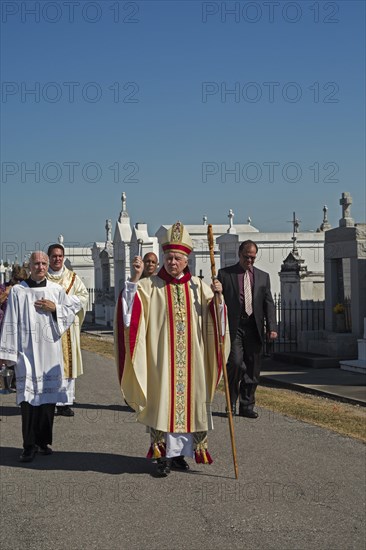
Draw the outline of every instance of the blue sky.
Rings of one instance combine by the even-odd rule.
[[[302,221],[301,229],[316,229],[322,221],[322,205],[328,204],[330,221],[335,227],[341,214],[339,199],[344,190],[353,196],[352,214],[356,221],[365,221],[365,3],[360,1],[334,2],[244,2],[156,1],[122,2],[105,0],[96,2],[59,2],[2,1],[1,116],[1,256],[5,259],[18,251],[18,256],[63,234],[66,242],[82,244],[105,239],[105,219],[117,220],[124,190],[132,222],[145,221],[152,233],[162,224],[181,220],[186,223],[200,223],[204,214],[213,223],[226,223],[229,207],[234,210],[236,223],[244,223],[249,215],[253,225],[263,231],[287,231],[293,210]]]

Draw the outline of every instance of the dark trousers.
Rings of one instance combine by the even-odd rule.
[[[239,327],[236,336],[231,345],[231,351],[229,357],[227,366],[229,387],[231,403],[234,409],[239,397],[239,411],[248,410],[253,410],[255,402],[255,392],[259,382],[261,362],[261,355],[262,345],[255,322],[254,317],[243,319],[240,320]]]
[[[36,445],[43,447],[52,444],[52,433],[55,409],[55,404],[45,404],[38,406],[34,406],[24,401],[20,405],[21,409],[22,423],[23,445],[24,449],[28,449]]]

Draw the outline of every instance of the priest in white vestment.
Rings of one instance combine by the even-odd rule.
[[[64,375],[61,335],[70,327],[82,305],[77,297],[68,297],[60,285],[47,281],[48,257],[44,252],[33,252],[29,260],[30,274],[29,279],[13,287],[9,295],[7,308],[0,339],[0,360],[3,364],[14,365],[17,380],[16,395],[17,404],[21,406],[23,441],[23,452],[20,458],[21,462],[31,462],[37,452],[47,455],[52,453],[52,433],[55,405],[58,402],[68,403],[70,397]]]
[[[83,374],[83,368],[81,351],[80,334],[81,328],[85,315],[89,297],[88,291],[79,276],[64,265],[64,248],[60,243],[53,244],[48,247],[49,267],[47,275],[47,279],[62,286],[68,296],[74,296],[80,299],[81,308],[75,317],[75,320],[62,336],[62,342],[64,366],[64,374],[69,387],[68,391],[70,398],[67,403],[57,402],[56,415],[69,417],[74,416],[74,412],[71,407],[75,399],[75,382],[78,377]]]
[[[182,224],[178,222],[169,229],[162,244],[164,255],[164,265],[157,275],[142,280],[143,263],[140,257],[134,257],[133,266],[135,271],[118,300],[116,309],[115,332],[116,357],[122,392],[126,400],[137,412],[137,420],[150,428],[151,444],[147,457],[157,459],[157,474],[163,478],[169,473],[171,468],[185,470],[190,469],[184,457],[195,457],[197,463],[212,463],[207,443],[207,431],[213,427],[210,407],[222,370],[221,357],[219,351],[219,339],[224,335],[225,356],[228,356],[230,344],[226,324],[226,310],[221,295],[221,283],[217,280],[213,281],[212,289],[199,278],[191,276],[188,267],[188,256],[192,249],[192,240]],[[219,293],[222,319],[217,322],[213,298],[213,290]]]

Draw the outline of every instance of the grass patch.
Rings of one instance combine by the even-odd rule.
[[[273,388],[265,386],[259,386],[256,393],[258,407],[267,409],[315,425],[323,427],[343,435],[348,436],[366,442],[366,409],[362,407],[351,405],[318,396],[304,394],[296,391],[278,388]],[[81,345],[82,349],[101,355],[114,360],[113,342],[111,339],[92,336],[81,333]],[[223,389],[222,382],[219,389]]]
[[[101,355],[110,359],[114,359],[114,347],[113,340],[106,338],[96,336],[92,336],[81,332],[81,349],[94,353]]]
[[[292,417],[311,424],[323,427],[346,436],[352,437],[360,440],[366,443],[366,412],[365,408],[336,401],[324,397],[305,394],[291,390],[269,387],[259,386],[256,394],[258,406]]]

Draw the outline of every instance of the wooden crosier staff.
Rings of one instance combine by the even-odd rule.
[[[234,429],[231,404],[228,381],[227,371],[224,350],[224,338],[221,334],[220,325],[221,327],[220,320],[221,318],[219,309],[219,296],[217,291],[214,296],[215,309],[218,328],[218,340],[222,366],[223,370],[226,401],[226,408],[228,415],[233,459],[235,478],[238,479],[238,470]],[[213,236],[212,225],[208,225],[207,235],[209,248],[211,267],[211,272],[212,280],[216,279],[216,271],[214,255],[214,240]]]

